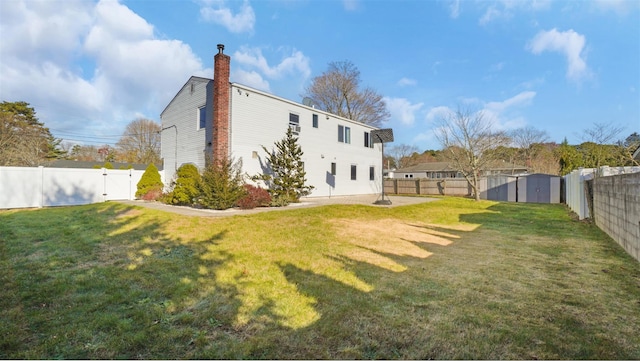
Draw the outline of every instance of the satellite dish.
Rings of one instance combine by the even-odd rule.
[[[304,97],[302,101],[302,104],[306,106],[315,108],[316,107],[316,103],[315,102],[312,98],[308,97]]]

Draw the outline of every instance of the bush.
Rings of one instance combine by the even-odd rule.
[[[160,175],[156,166],[152,162],[146,169],[137,185],[137,190],[135,195],[137,199],[151,200],[155,200],[162,194],[163,184]]]
[[[199,194],[198,203],[204,207],[221,210],[230,208],[234,206],[238,200],[244,196],[243,178],[241,171],[241,162],[234,163],[231,159],[227,159],[216,163],[211,162],[205,169],[202,175],[202,179],[198,186]]]
[[[245,191],[245,195],[237,201],[237,206],[243,209],[252,209],[258,207],[265,207],[271,205],[271,197],[268,191],[263,189],[249,184],[245,184],[244,187]]]
[[[184,164],[176,171],[176,180],[172,184],[173,188],[171,192],[167,193],[162,199],[163,203],[178,205],[192,205],[199,196],[199,191],[198,186],[201,179],[200,173],[195,165],[191,164]]]

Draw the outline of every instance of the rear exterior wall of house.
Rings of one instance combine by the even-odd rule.
[[[231,122],[230,151],[232,159],[242,159],[243,171],[250,175],[262,174],[266,154],[262,146],[270,151],[275,148],[274,143],[284,138],[288,127],[295,127],[298,138],[298,144],[302,147],[307,183],[315,187],[310,196],[322,196],[372,194],[381,192],[382,180],[382,156],[380,143],[372,144],[370,132],[375,128],[343,118],[282,98],[234,83],[231,90]]]

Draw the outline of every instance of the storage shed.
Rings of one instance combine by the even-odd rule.
[[[486,191],[481,191],[481,198],[489,200],[516,202],[517,200],[517,181],[518,177],[506,175],[495,175],[491,176],[487,176],[485,180],[486,182],[486,187],[480,187],[486,189]]]
[[[560,177],[553,175],[536,173],[517,177],[517,202],[538,203],[560,203]]]

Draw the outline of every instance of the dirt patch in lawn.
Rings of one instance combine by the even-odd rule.
[[[337,234],[356,247],[349,252],[348,256],[355,260],[374,264],[395,271],[402,271],[406,269],[393,261],[388,256],[394,256],[426,258],[433,254],[429,249],[429,245],[447,246],[461,237],[454,231],[470,231],[474,227],[456,227],[456,229],[449,229],[441,226],[415,222],[408,223],[392,219],[375,220],[375,222],[343,219],[336,221]]]

